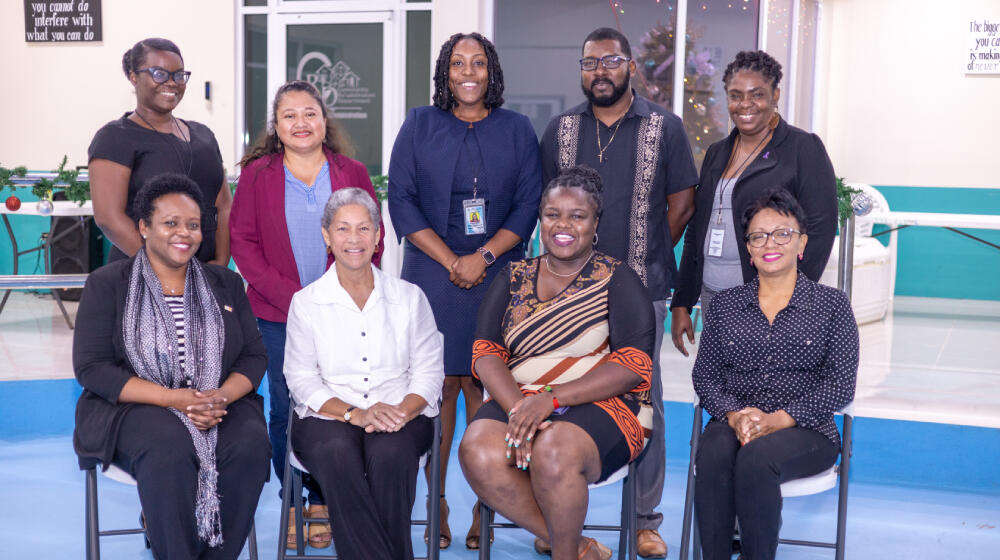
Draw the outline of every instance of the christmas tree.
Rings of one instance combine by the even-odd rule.
[[[721,54],[708,49],[697,50],[695,44],[700,32],[691,29],[687,38],[684,74],[684,98],[685,114],[681,116],[699,168],[708,147],[725,136],[727,132],[724,99],[715,95],[714,80],[719,79],[719,70],[715,63]],[[637,88],[640,94],[667,108],[671,108],[673,103],[675,48],[674,33],[671,25],[658,23],[642,37],[636,62],[640,78]],[[717,106],[721,100],[723,107]]]

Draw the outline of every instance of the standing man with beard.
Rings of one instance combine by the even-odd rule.
[[[663,515],[654,511],[662,497],[665,467],[664,419],[659,359],[667,307],[677,269],[673,251],[694,211],[694,188],[699,180],[681,118],[633,92],[629,79],[636,69],[627,37],[612,28],[597,28],[585,38],[580,61],[582,89],[587,101],[559,115],[548,124],[541,143],[544,184],[568,167],[582,163],[598,170],[604,185],[604,205],[595,240],[596,249],[625,262],[640,276],[648,291],[656,316],[656,331],[650,399],[653,405],[652,436],[645,451],[638,461],[638,554],[645,558],[666,558],[667,547],[657,530]],[[536,551],[547,552],[547,543],[536,538]]]

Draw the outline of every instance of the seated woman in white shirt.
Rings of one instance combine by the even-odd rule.
[[[379,238],[380,214],[369,193],[353,187],[335,191],[324,209],[322,234],[336,261],[323,276],[294,295],[288,317],[284,374],[296,405],[290,446],[318,483],[328,504],[336,550],[341,559],[400,559],[413,557],[410,533],[410,516],[414,501],[419,457],[429,449],[433,432],[431,418],[437,414],[443,379],[443,344],[427,299],[417,286],[382,273],[370,263]]]

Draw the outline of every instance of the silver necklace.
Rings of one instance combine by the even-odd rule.
[[[583,264],[578,269],[573,272],[565,274],[559,273],[554,271],[551,267],[549,261],[549,256],[547,253],[545,256],[545,264],[546,268],[551,274],[555,276],[564,278],[573,277],[580,273],[582,270],[588,263],[594,252],[593,249]]]

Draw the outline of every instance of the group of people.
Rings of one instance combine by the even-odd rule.
[[[243,158],[235,198],[226,184],[218,144],[206,126],[173,117],[190,75],[176,45],[162,38],[139,41],[123,58],[123,71],[136,90],[136,108],[97,131],[89,151],[95,220],[116,247],[109,264],[90,274],[78,314],[73,357],[81,386],[74,445],[83,467],[118,465],[136,479],[149,539],[158,558],[235,558],[243,546],[271,463],[280,478],[291,451],[307,469],[308,517],[330,518],[308,524],[308,544],[336,548],[340,558],[412,559],[409,533],[420,457],[432,446],[431,418],[441,414],[442,428],[440,482],[441,528],[438,545],[452,544],[444,486],[460,394],[464,399],[467,426],[457,453],[464,476],[481,501],[535,535],[534,549],[558,559],[610,558],[611,550],[582,534],[589,487],[637,460],[638,554],[665,558],[666,545],[658,532],[666,455],[659,353],[670,306],[672,339],[679,352],[695,339],[690,310],[699,302],[706,316],[692,380],[711,419],[699,445],[696,512],[706,559],[728,558],[737,517],[747,559],[774,558],[780,521],[780,482],[828,469],[840,451],[833,413],[853,398],[859,341],[847,296],[816,283],[832,248],[837,209],[833,169],[819,138],[789,125],[777,114],[781,66],[763,51],[741,52],[723,74],[734,131],[708,150],[699,178],[681,120],[629,87],[637,68],[626,36],[602,27],[585,37],[579,64],[584,102],[552,120],[539,143],[527,118],[503,108],[503,75],[493,43],[477,33],[453,35],[441,48],[434,71],[433,105],[411,109],[395,141],[389,168],[388,207],[394,230],[406,241],[401,279],[380,271],[384,221],[368,173],[312,84],[295,80],[279,88],[266,131]],[[481,546],[477,502],[464,545]],[[526,245],[537,223],[543,254],[526,260]],[[266,372],[271,397],[267,422],[257,389]],[[284,540],[294,547],[297,527],[291,522]],[[685,238],[679,271],[672,249]],[[240,274],[225,268],[232,256]]]

